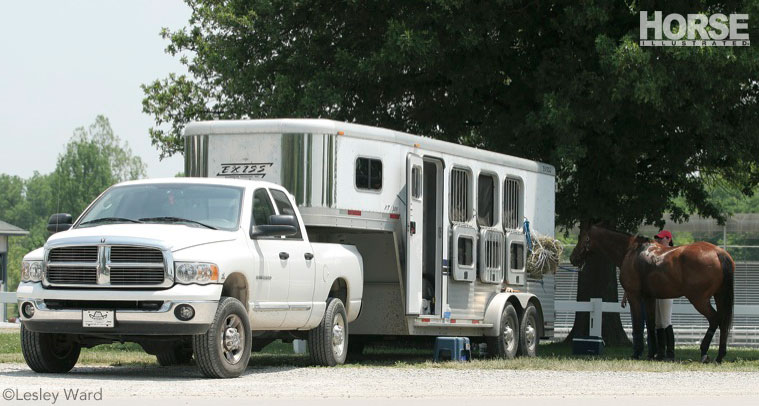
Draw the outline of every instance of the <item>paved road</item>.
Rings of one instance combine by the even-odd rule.
[[[142,406],[153,404],[236,404],[292,404],[313,405],[357,404],[380,405],[413,404],[432,405],[455,404],[460,406],[510,403],[529,400],[531,404],[574,405],[665,404],[669,406],[706,404],[759,405],[759,372],[674,372],[662,373],[640,372],[592,372],[430,369],[371,367],[361,368],[250,368],[242,378],[227,380],[210,380],[201,377],[193,367],[77,367],[71,373],[63,375],[34,374],[24,364],[0,364],[0,390],[16,399],[58,394],[55,405],[64,404],[65,390],[77,390],[92,394],[90,403]],[[31,404],[54,404],[51,400],[40,402],[0,402],[0,406],[8,403]]]

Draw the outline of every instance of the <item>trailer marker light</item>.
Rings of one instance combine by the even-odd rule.
[[[430,322],[430,318],[422,318],[421,321],[424,322]]]
[[[348,215],[361,216],[361,211],[359,210],[348,210],[347,213]]]
[[[481,322],[478,320],[472,320],[472,324],[478,324]]]
[[[456,319],[450,319],[450,323],[455,324],[456,323]]]
[[[416,143],[414,145],[415,148],[420,148],[420,144]]]
[[[341,136],[345,134],[344,131],[339,131],[338,130],[337,135],[339,135]]]
[[[390,215],[391,220],[392,219],[400,219],[400,214],[392,213]]]

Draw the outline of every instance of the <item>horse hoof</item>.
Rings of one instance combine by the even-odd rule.
[[[710,361],[710,359],[708,355],[703,355],[701,359],[701,362],[705,364],[709,363]]]
[[[723,360],[723,359],[719,357],[714,361],[718,364],[721,364]]]

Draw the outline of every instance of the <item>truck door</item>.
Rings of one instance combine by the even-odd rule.
[[[255,262],[253,276],[249,281],[251,294],[249,306],[251,310],[250,315],[252,329],[257,330],[279,328],[282,324],[288,311],[287,294],[289,287],[289,273],[288,262],[280,257],[283,248],[282,237],[257,237],[248,241],[251,255]],[[265,188],[258,188],[253,195],[251,226],[268,224],[269,216],[276,214],[271,198]]]
[[[423,243],[423,229],[423,161],[420,156],[413,154],[407,154],[407,169],[406,200],[407,204],[406,221],[406,302],[407,306],[406,313],[410,315],[420,315],[422,304]]]
[[[299,232],[295,235],[286,237],[281,240],[281,249],[288,257],[286,261],[289,269],[289,276],[287,297],[288,311],[281,328],[299,328],[305,325],[310,317],[313,305],[316,266],[313,252],[302,227],[302,223],[299,218],[298,225]],[[279,215],[292,215],[298,217],[290,197],[283,191],[276,189],[269,189]]]

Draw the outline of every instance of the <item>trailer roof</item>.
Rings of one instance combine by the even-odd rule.
[[[339,130],[347,137],[379,141],[404,145],[411,147],[417,146],[421,149],[487,162],[498,165],[503,165],[554,176],[556,171],[552,165],[517,157],[462,145],[387,129],[324,119],[261,119],[259,120],[225,120],[192,122],[187,125],[184,132],[184,136],[207,135],[217,135],[271,133],[313,133],[336,134]]]

